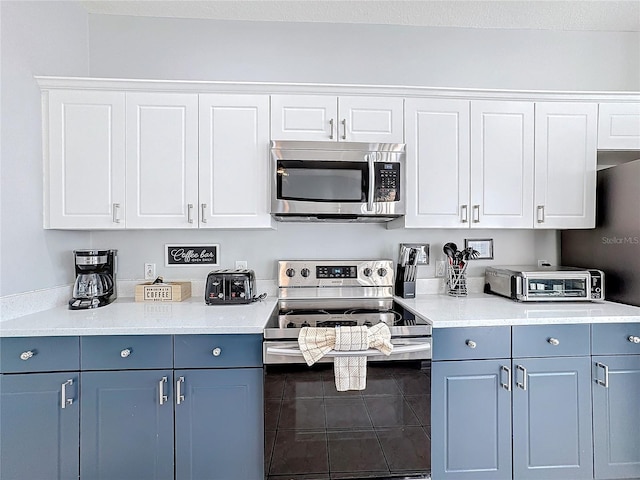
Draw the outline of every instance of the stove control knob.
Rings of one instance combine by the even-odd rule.
[[[307,268],[303,268],[301,271],[302,278],[303,277],[307,278],[310,274],[310,270]]]
[[[366,267],[363,271],[364,276],[366,277],[370,277],[372,275],[372,271],[371,268]]]
[[[290,278],[295,276],[295,270],[292,268],[288,268],[285,273],[286,273],[287,277],[289,277]]]
[[[385,277],[387,274],[387,270],[384,268],[379,268],[377,271],[378,275],[381,277]]]

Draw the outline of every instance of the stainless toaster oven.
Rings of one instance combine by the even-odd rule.
[[[255,275],[253,270],[239,269],[224,269],[212,271],[208,274],[205,287],[205,302],[209,305],[232,304],[244,304],[251,303],[256,292],[255,279]]]
[[[599,270],[559,266],[542,267],[528,266],[510,266],[506,267],[487,267],[485,271],[485,293],[492,293],[510,298],[520,302],[585,301],[604,300],[604,273]]]

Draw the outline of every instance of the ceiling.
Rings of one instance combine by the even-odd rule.
[[[640,1],[597,0],[585,1],[544,0],[530,1],[508,0],[448,0],[444,1],[428,0],[163,0],[87,0],[78,2],[90,13],[99,14],[231,20],[302,22],[355,23],[447,27],[524,29],[580,31],[609,31],[640,32]]]

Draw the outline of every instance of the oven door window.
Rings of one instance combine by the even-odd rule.
[[[528,281],[528,295],[530,298],[541,297],[561,297],[586,298],[587,295],[586,280],[582,278],[570,279],[530,278]]]
[[[286,200],[326,202],[348,202],[361,203],[366,202],[366,194],[368,187],[367,163],[361,162],[304,161],[303,161],[277,161],[277,199]]]

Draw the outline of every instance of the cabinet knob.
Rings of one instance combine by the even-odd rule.
[[[33,357],[35,354],[35,352],[30,350],[31,351],[26,351],[21,353],[20,355],[20,359],[24,361],[26,361]]]
[[[217,347],[212,350],[213,357],[214,356],[220,356],[221,352],[221,349],[218,347]]]
[[[640,337],[638,336],[633,336],[633,335],[628,337],[628,341],[632,343],[639,344],[640,344]]]
[[[556,338],[550,337],[552,338],[548,338],[547,342],[551,345],[554,346],[555,346],[559,345],[560,341]]]
[[[465,344],[470,348],[475,349],[477,345],[475,341],[471,340],[466,340]]]
[[[123,349],[120,353],[120,355],[122,358],[126,358],[131,355],[132,351],[130,348],[125,348],[127,349]]]

